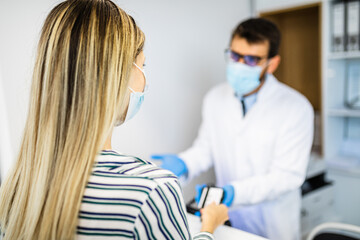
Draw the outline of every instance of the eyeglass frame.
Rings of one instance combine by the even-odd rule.
[[[238,62],[242,59],[244,59],[244,63],[249,66],[254,66],[258,65],[258,64],[261,60],[267,58],[268,60],[268,56],[262,56],[264,57],[252,55],[243,55],[238,53],[234,51],[229,48],[228,48],[226,49],[225,50],[225,57],[228,62],[230,60],[234,62]],[[253,64],[250,63],[250,60],[246,60],[249,58],[253,58],[255,59],[255,63]],[[233,54],[239,58],[237,60],[232,58],[231,55],[232,54]]]

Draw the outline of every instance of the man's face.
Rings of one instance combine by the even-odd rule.
[[[232,51],[243,56],[251,56],[258,57],[258,61],[255,65],[261,66],[265,66],[265,65],[267,61],[269,49],[269,42],[267,41],[259,43],[249,44],[245,38],[242,38],[238,36],[235,36],[232,41],[230,47],[231,51]],[[245,58],[241,58],[240,57],[239,62],[244,63],[246,63],[244,59]]]
[[[256,92],[261,88],[265,81],[266,73],[273,74],[276,70],[280,63],[281,58],[278,54],[270,59],[269,60],[268,55],[270,45],[268,41],[253,44],[249,44],[247,40],[236,35],[232,40],[230,47],[230,51],[226,52],[230,62],[237,62],[245,64],[251,67],[259,66],[262,70],[260,74],[260,85],[255,89],[251,92],[247,93],[243,96],[245,97],[252,94]],[[236,90],[240,95],[245,94],[236,88],[239,86],[235,86]],[[244,77],[248,77],[245,73]],[[258,71],[257,68],[253,70]],[[239,75],[242,73],[238,71]],[[228,66],[233,66],[232,64]],[[241,66],[240,64],[236,66]]]

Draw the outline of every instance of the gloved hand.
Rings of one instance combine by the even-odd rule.
[[[174,154],[163,154],[161,155],[152,155],[151,158],[155,160],[162,161],[160,167],[168,170],[172,172],[178,177],[179,177],[188,173],[188,170],[184,161],[176,155]]]
[[[230,207],[232,205],[234,198],[234,187],[231,185],[226,185],[223,187],[224,191],[224,197],[222,203],[228,207]]]
[[[226,185],[223,187],[224,193],[224,197],[222,203],[228,207],[230,207],[234,199],[234,187],[231,185]],[[196,185],[196,194],[195,199],[196,203],[199,203],[202,191],[205,186],[206,188],[206,184],[202,184],[200,185]]]

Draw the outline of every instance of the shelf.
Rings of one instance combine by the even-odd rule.
[[[333,52],[329,54],[329,59],[337,60],[346,59],[354,59],[359,58],[360,60],[360,51],[356,51],[352,52]]]
[[[329,159],[325,159],[326,164],[329,170],[335,171],[341,173],[345,175],[349,175],[355,177],[360,177],[360,159],[353,157],[337,156]]]
[[[329,109],[328,114],[329,116],[338,117],[349,117],[360,118],[360,108],[359,110],[344,108],[335,108],[333,109]]]

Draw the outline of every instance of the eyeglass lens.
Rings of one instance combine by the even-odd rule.
[[[237,62],[241,61],[240,60],[240,59],[244,59],[245,64],[249,65],[250,66],[254,66],[258,64],[258,63],[261,59],[261,57],[249,55],[242,55],[237,53],[230,50],[228,50],[229,57],[232,61]]]

